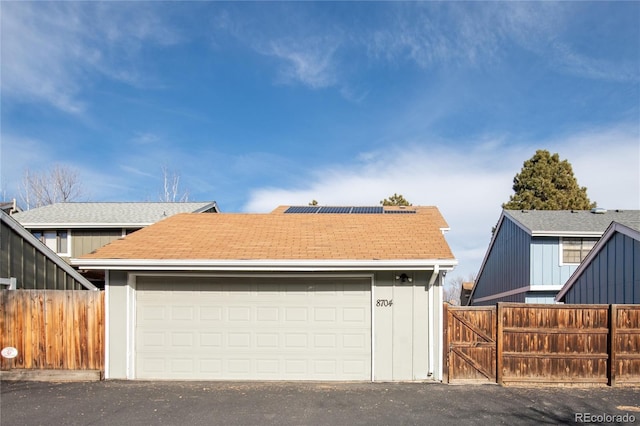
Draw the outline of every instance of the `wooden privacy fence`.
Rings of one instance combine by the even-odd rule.
[[[11,360],[0,356],[0,370],[23,369],[71,370],[104,370],[104,332],[105,328],[104,305],[104,291],[58,290],[1,290],[0,295],[0,348],[15,347],[19,354]]]
[[[459,382],[496,382],[500,384],[530,384],[534,383],[555,384],[629,384],[640,385],[640,305],[540,305],[509,303],[500,303],[495,307],[452,307],[445,304],[445,381],[452,383]]]

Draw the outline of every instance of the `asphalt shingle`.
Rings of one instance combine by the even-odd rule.
[[[440,229],[448,227],[437,208],[419,208],[416,214],[280,214],[276,212],[269,214],[218,214],[214,215],[182,214],[173,216],[110,244],[82,258],[87,259],[209,259],[232,260],[370,260],[455,259]]]
[[[68,203],[58,203],[18,213],[12,216],[24,226],[53,225],[58,224],[71,225],[102,224],[100,225],[119,224],[145,226],[156,222],[174,214],[199,212],[203,209],[215,207],[215,202],[198,202],[176,203],[154,202],[115,202],[111,203],[95,202],[80,203],[70,202]]]
[[[563,210],[559,211],[541,210],[505,210],[504,213],[527,228],[532,233],[603,233],[613,221],[630,226],[640,221],[640,210],[609,210],[597,213],[591,211],[575,210]]]

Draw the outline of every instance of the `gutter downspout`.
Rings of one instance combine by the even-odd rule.
[[[435,316],[434,315],[434,300],[433,287],[440,271],[440,267],[437,263],[434,267],[433,271],[428,283],[428,300],[429,324],[430,336],[429,340],[430,344],[429,358],[428,377],[434,378],[434,371],[435,341],[437,337],[435,324],[434,323]]]

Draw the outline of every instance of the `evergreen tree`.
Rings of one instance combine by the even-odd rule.
[[[384,206],[411,206],[412,204],[407,201],[403,196],[404,195],[394,193],[392,197],[391,195],[388,199],[386,197],[384,200],[380,201],[380,204]]]
[[[511,196],[509,202],[502,204],[503,209],[516,210],[588,210],[595,207],[596,203],[589,200],[586,187],[580,187],[573,173],[571,164],[566,160],[561,160],[557,153],[552,155],[546,150],[537,150],[532,158],[524,162],[523,168],[514,178],[513,189],[515,193]]]

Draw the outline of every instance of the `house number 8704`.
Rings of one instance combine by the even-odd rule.
[[[393,304],[393,300],[387,299],[377,299],[376,303],[376,307],[391,307]]]

